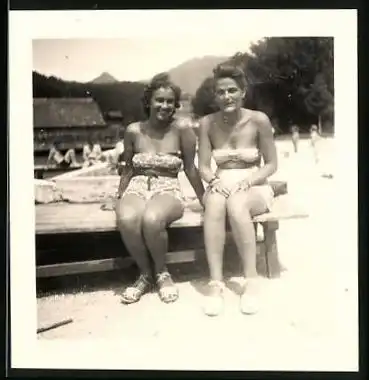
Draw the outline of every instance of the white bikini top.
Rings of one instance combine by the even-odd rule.
[[[257,162],[260,158],[260,154],[258,148],[239,148],[237,149],[214,149],[212,153],[215,161],[219,165],[228,162],[232,161],[233,162],[241,162],[239,161],[250,163]]]

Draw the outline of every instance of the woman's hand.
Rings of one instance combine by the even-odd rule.
[[[215,179],[210,186],[210,192],[216,192],[222,195],[227,198],[228,198],[231,193],[231,190],[225,185],[221,179]]]
[[[240,181],[238,184],[231,189],[231,194],[233,194],[239,191],[245,191],[249,190],[251,186],[249,180],[247,179]]]

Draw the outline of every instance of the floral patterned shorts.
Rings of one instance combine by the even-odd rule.
[[[178,178],[174,178],[161,176],[156,177],[152,176],[139,175],[133,177],[123,195],[134,194],[145,200],[150,200],[153,196],[161,194],[168,194],[179,200],[182,204],[184,201],[184,197],[182,193],[180,188],[180,184]]]

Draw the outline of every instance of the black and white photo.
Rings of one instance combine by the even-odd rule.
[[[149,10],[145,11],[47,12],[10,13],[10,170],[12,366],[22,368],[111,369],[356,371],[358,367],[357,210],[357,109],[356,10],[272,10]]]

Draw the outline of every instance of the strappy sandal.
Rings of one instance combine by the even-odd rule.
[[[164,272],[157,274],[157,279],[158,293],[161,300],[165,303],[170,303],[174,302],[178,299],[179,293],[178,295],[178,290],[173,281],[169,272]]]
[[[204,312],[207,316],[217,316],[223,311],[224,303],[224,299],[223,294],[225,286],[222,281],[214,281],[214,280],[209,282],[210,294],[206,296],[206,300],[203,308]]]
[[[241,313],[248,315],[256,314],[259,310],[259,305],[258,296],[256,292],[258,292],[258,286],[257,281],[259,280],[254,279],[252,280],[246,280],[243,292],[240,298],[240,309]]]
[[[150,276],[140,275],[139,277],[133,285],[129,287],[127,287],[121,297],[121,302],[125,304],[131,304],[139,301],[144,294],[146,293],[150,290],[152,286],[152,282]]]

